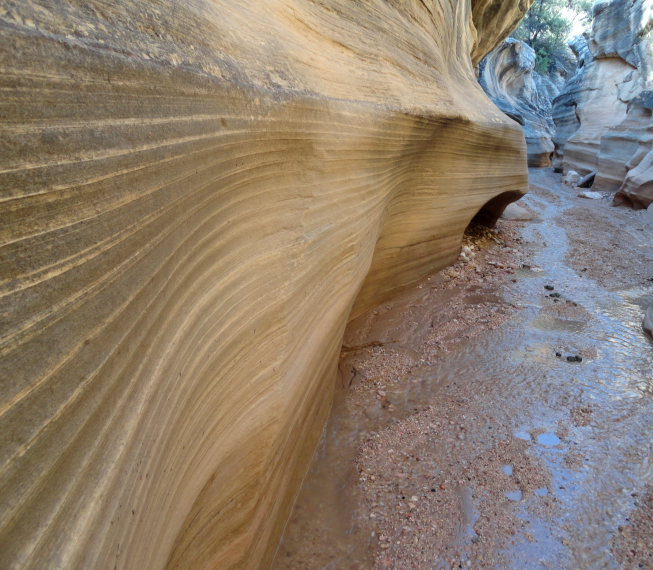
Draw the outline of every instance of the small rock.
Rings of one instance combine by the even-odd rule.
[[[589,199],[600,199],[602,198],[602,194],[598,192],[589,191],[585,191],[578,194],[578,197]]]
[[[551,291],[555,289],[555,287],[551,285],[546,285],[543,287],[547,290]]]
[[[563,183],[569,186],[576,186],[580,179],[580,177],[579,173],[573,170],[571,170],[567,172],[567,173],[563,178]]]
[[[510,203],[505,209],[501,217],[506,220],[517,221],[528,221],[533,219],[533,215],[527,210],[523,207],[515,203]]]

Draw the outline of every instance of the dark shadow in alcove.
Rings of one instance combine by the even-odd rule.
[[[494,227],[507,205],[521,198],[524,194],[519,191],[507,191],[493,198],[486,203],[471,220],[466,229],[466,234],[478,226],[490,227]]]

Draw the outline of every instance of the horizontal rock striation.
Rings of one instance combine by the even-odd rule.
[[[554,141],[556,148],[554,166],[563,171],[574,170],[582,174],[596,172],[594,190],[616,192],[617,202],[626,201],[636,207],[646,207],[653,199],[649,184],[651,172],[645,157],[651,149],[649,91],[652,86],[651,68],[653,44],[650,37],[650,31],[653,25],[653,8],[648,0],[608,0],[595,3],[592,32],[586,38],[578,38],[572,46],[578,56],[579,64],[577,72],[554,102],[553,114],[557,129]]]
[[[436,1],[175,1],[25,0],[0,7],[2,147],[0,181],[0,374],[3,384],[0,412],[0,567],[8,569],[160,569],[259,568],[268,565],[328,414],[343,330],[349,319],[456,258],[464,229],[479,211],[491,220],[523,193],[527,180],[525,148],[520,128],[494,107],[477,84],[471,54],[498,43],[492,22],[483,19],[489,2]],[[525,2],[501,2],[513,22],[523,13]]]
[[[528,152],[528,166],[539,167],[550,165],[554,147],[552,140],[554,126],[551,114],[551,100],[559,92],[552,82],[535,71],[535,51],[523,42],[510,38],[485,57],[481,65],[479,80],[485,91],[500,109],[523,126]]]

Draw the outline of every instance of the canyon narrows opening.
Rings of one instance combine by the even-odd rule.
[[[281,544],[274,568],[590,568],[651,568],[652,538],[649,534],[653,475],[653,345],[641,328],[642,311],[653,294],[653,217],[575,196],[550,169],[532,170],[525,222],[501,220],[496,230],[477,231],[464,239],[463,255],[451,269],[427,278],[411,290],[351,322],[341,356],[342,383],[327,428]]]
[[[653,408],[653,0],[0,0],[0,568],[11,570],[323,570],[542,569],[653,569]]]

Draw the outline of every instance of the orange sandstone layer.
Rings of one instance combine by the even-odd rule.
[[[495,3],[470,1],[228,0],[171,1],[25,0],[0,7],[2,152],[0,156],[0,379],[0,566],[7,569],[69,568],[171,569],[256,568],[268,565],[328,414],[343,332],[348,320],[455,259],[465,227],[480,209],[492,218],[526,189],[526,155],[522,130],[492,105],[476,82],[473,65],[508,32],[481,18]],[[515,20],[528,3],[514,1],[510,14]]]

